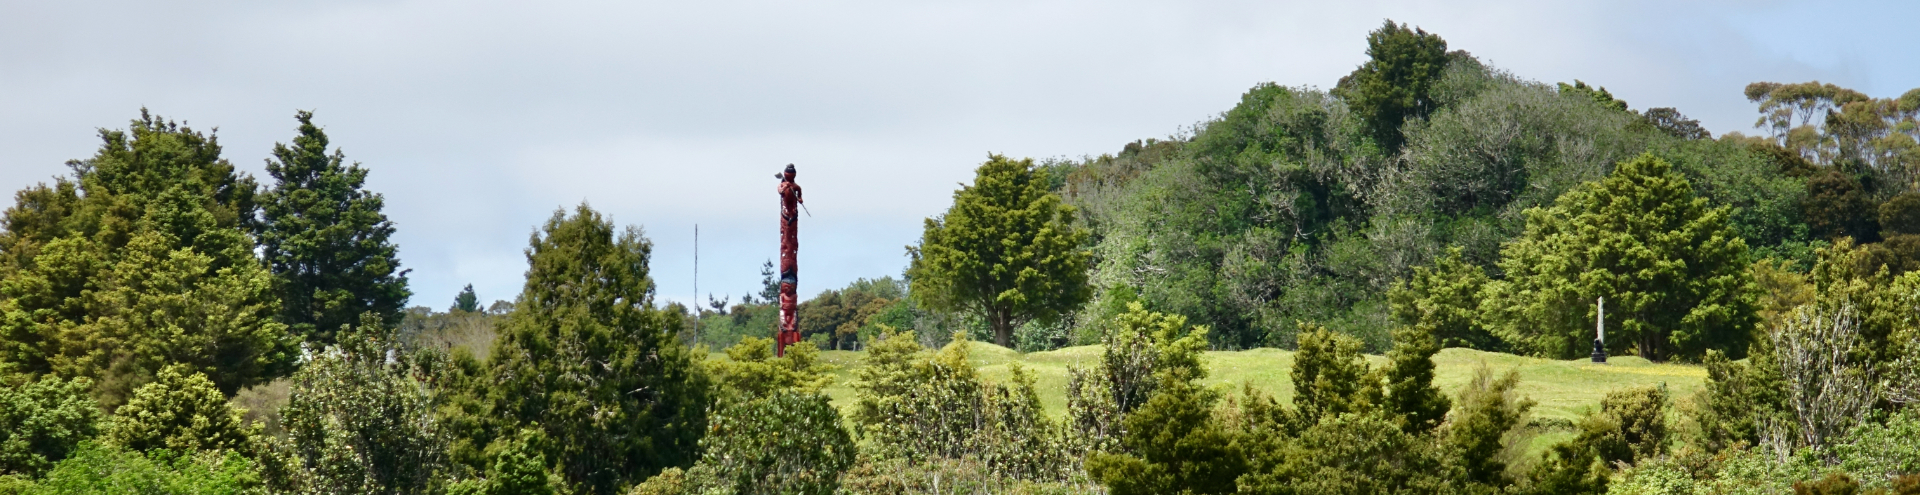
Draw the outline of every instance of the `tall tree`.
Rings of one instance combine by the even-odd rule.
[[[953,206],[941,217],[927,219],[920,245],[907,247],[912,260],[908,272],[912,292],[921,303],[940,310],[971,312],[987,322],[1000,346],[1011,346],[1013,329],[1030,320],[1048,321],[1084,303],[1092,294],[1086,280],[1091,254],[1082,247],[1090,233],[1073,225],[1075,208],[1063,205],[1059,196],[1048,191],[1046,176],[1036,171],[1032,159],[1013,160],[994,153],[977,171],[974,183],[955,192]]]
[[[453,400],[477,405],[468,417],[455,419],[455,431],[475,437],[455,444],[477,450],[522,428],[537,428],[548,440],[540,450],[552,469],[585,492],[607,495],[671,466],[686,466],[696,458],[698,440],[707,429],[708,382],[686,349],[674,340],[683,318],[655,307],[648,265],[652,245],[636,227],[617,234],[611,222],[583,204],[571,216],[559,210],[530,241],[525,285],[478,377],[467,381],[466,397]],[[472,458],[472,452],[455,452],[455,457]]]
[[[1378,145],[1388,151],[1398,150],[1405,140],[1400,127],[1408,119],[1423,118],[1436,109],[1430,92],[1448,63],[1447,44],[1440,36],[1387,20],[1382,27],[1369,33],[1367,40],[1369,60],[1340,81],[1335,93],[1345,99]]]
[[[6,212],[6,232],[0,236],[0,353],[0,360],[17,365],[21,371],[95,378],[95,392],[106,408],[117,407],[133,388],[151,379],[158,370],[170,364],[189,364],[227,394],[289,372],[295,347],[281,324],[271,319],[280,308],[271,291],[271,279],[244,230],[254,222],[253,183],[223,159],[216,138],[143,112],[127,131],[101,131],[102,146],[92,158],[70,162],[74,178],[20,192],[17,204]]]
[[[367,173],[358,163],[347,165],[340,149],[328,154],[329,141],[323,130],[312,123],[312,112],[298,110],[299,134],[291,145],[276,144],[265,168],[277,182],[261,196],[264,224],[259,234],[263,254],[275,277],[282,302],[281,320],[310,341],[329,345],[338,329],[358,322],[361,313],[372,312],[390,326],[398,324],[402,310],[411,293],[407,286],[406,271],[400,270],[396,246],[388,240],[396,229],[382,212],[383,196],[363,189]]]
[[[1700,359],[1709,348],[1744,356],[1756,321],[1756,290],[1747,265],[1747,245],[1728,225],[1729,207],[1711,208],[1665,160],[1646,154],[1622,163],[1603,180],[1584,184],[1558,198],[1552,207],[1527,209],[1525,233],[1505,246],[1500,266],[1507,279],[1488,283],[1489,299],[1481,304],[1500,334],[1509,342],[1541,355],[1568,358],[1585,355],[1594,337],[1595,298],[1606,297],[1607,339],[1611,352],[1622,353],[1630,349],[1655,362],[1671,358]]]

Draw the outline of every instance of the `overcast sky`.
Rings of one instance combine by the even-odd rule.
[[[368,187],[384,195],[418,304],[445,309],[463,284],[473,283],[483,300],[512,299],[522,284],[528,235],[556,209],[587,202],[620,224],[641,225],[655,244],[653,272],[663,299],[688,300],[694,293],[693,230],[700,225],[700,292],[737,296],[757,289],[759,264],[777,254],[777,205],[772,174],[787,163],[797,164],[812,215],[802,221],[802,297],[864,277],[899,275],[924,218],[945,210],[952,192],[990,152],[1037,158],[1109,154],[1134,139],[1165,137],[1231,108],[1243,91],[1260,82],[1327,88],[1364,59],[1364,36],[1387,18],[1417,25],[1501,68],[1541,82],[1581,80],[1604,86],[1635,108],[1675,106],[1717,134],[1750,130],[1757,113],[1740,93],[1748,82],[1821,80],[1888,97],[1920,85],[1920,61],[1913,48],[1914,3],[1656,2],[724,2],[253,1],[245,2],[40,2],[0,1],[0,188],[16,190],[67,172],[63,162],[93,154],[97,128],[124,128],[141,108],[218,134],[228,160],[260,177],[271,145],[292,140],[295,109],[309,109],[346,156],[371,170]]]

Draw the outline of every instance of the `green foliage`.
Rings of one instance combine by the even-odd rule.
[[[1901,234],[1920,234],[1920,192],[1908,192],[1896,196],[1881,204],[1878,209],[1878,218],[1883,237]]]
[[[1300,347],[1290,374],[1295,388],[1293,403],[1302,426],[1310,426],[1339,415],[1372,411],[1381,401],[1382,392],[1379,377],[1372,372],[1360,353],[1361,343],[1348,336],[1332,333],[1323,327],[1302,322],[1301,327]]]
[[[1603,108],[1623,112],[1628,112],[1628,103],[1617,99],[1603,87],[1589,86],[1583,82],[1576,79],[1575,84],[1557,83],[1557,87],[1562,94],[1588,99]]]
[[[920,244],[907,248],[912,259],[908,274],[916,300],[933,309],[969,312],[988,322],[998,345],[1011,346],[1013,329],[1028,320],[1051,321],[1086,302],[1090,294],[1086,276],[1090,255],[1084,248],[1089,232],[1073,225],[1075,208],[1062,205],[1060,197],[1048,191],[1045,178],[1036,173],[1031,159],[1013,160],[993,154],[977,171],[974,183],[954,193],[954,204],[942,217],[927,219]]]
[[[1803,204],[1804,214],[1813,235],[1826,239],[1850,237],[1863,241],[1877,240],[1880,229],[1877,220],[1877,204],[1856,178],[1837,170],[1830,170],[1811,176],[1806,183],[1807,193]]]
[[[1059,426],[1044,416],[1031,376],[1015,365],[1008,383],[983,382],[968,359],[971,342],[961,334],[937,353],[927,353],[904,333],[892,333],[870,346],[866,367],[856,373],[854,413],[850,419],[868,446],[868,454],[877,459],[901,459],[911,463],[935,462],[939,459],[962,459],[980,462],[1013,479],[1058,480],[1065,472],[1067,460]]]
[[[1489,280],[1483,268],[1466,262],[1461,248],[1449,248],[1446,256],[1435,260],[1431,267],[1415,267],[1411,276],[1395,285],[1386,295],[1395,318],[1401,325],[1410,325],[1414,330],[1435,340],[1440,347],[1462,347],[1493,351],[1503,350],[1505,344],[1480,324],[1482,289]]]
[[[1582,443],[1570,441],[1554,445],[1545,452],[1528,473],[1527,481],[1519,493],[1546,495],[1553,494],[1563,494],[1570,495],[1607,493],[1610,477],[1610,469]]]
[[[1406,433],[1392,420],[1376,413],[1359,413],[1329,417],[1303,430],[1299,436],[1271,449],[1264,466],[1241,481],[1241,491],[1245,493],[1267,494],[1429,493],[1440,493],[1445,481],[1439,476],[1440,466],[1427,438]]]
[[[307,490],[315,494],[424,493],[447,471],[447,440],[434,414],[434,392],[425,380],[426,371],[411,357],[398,352],[390,331],[386,331],[376,315],[364,314],[359,328],[336,335],[338,344],[317,352],[293,377],[289,400],[281,413],[288,444],[306,478]]]
[[[0,380],[0,425],[0,475],[19,475],[30,478],[37,477],[73,452],[79,442],[94,437],[101,414],[97,404],[87,395],[92,384],[85,378],[65,380],[52,376],[44,376],[37,380],[28,380],[24,377]]]
[[[1440,435],[1441,448],[1449,468],[1459,474],[1461,486],[1493,489],[1511,485],[1506,456],[1515,427],[1520,425],[1534,404],[1532,400],[1518,398],[1515,390],[1519,384],[1519,372],[1510,371],[1496,379],[1491,369],[1482,365],[1471,380],[1460,392],[1457,409]]]
[[[1667,394],[1662,389],[1646,388],[1617,390],[1610,393],[1603,399],[1600,412],[1583,420],[1581,434],[1574,441],[1585,445],[1609,465],[1617,463],[1632,464],[1667,454],[1668,429],[1666,423]]]
[[[484,462],[475,451],[520,428],[536,428],[548,438],[540,453],[568,483],[590,493],[610,494],[670,466],[683,466],[693,462],[698,438],[706,428],[705,407],[709,403],[706,379],[685,349],[674,341],[682,318],[653,308],[648,262],[651,245],[635,227],[617,236],[611,223],[583,204],[572,216],[558,211],[530,241],[526,283],[485,364],[457,353],[449,364],[450,387],[458,392],[443,410],[455,435],[453,458],[464,463]]]
[[[546,437],[537,429],[529,428],[518,431],[514,437],[505,439],[490,447],[489,460],[483,477],[461,480],[450,485],[447,490],[448,495],[551,495],[568,493],[566,480],[558,474],[550,471],[549,463],[543,452],[551,450]]]
[[[1433,383],[1435,365],[1431,359],[1440,349],[1432,335],[1413,327],[1403,327],[1395,332],[1395,344],[1388,353],[1389,365],[1385,370],[1385,396],[1380,403],[1384,411],[1403,423],[1403,428],[1410,434],[1426,433],[1439,425],[1451,407],[1450,402]]]
[[[833,494],[838,487],[840,475],[853,464],[856,452],[852,439],[841,426],[841,417],[824,394],[793,389],[782,389],[766,395],[727,406],[711,418],[711,431],[700,441],[705,453],[693,471],[709,471],[718,477],[719,487],[738,494]]]
[[[1709,376],[1704,391],[1696,396],[1687,412],[1697,429],[1696,445],[1710,452],[1718,452],[1739,445],[1757,446],[1762,425],[1785,423],[1781,415],[1786,412],[1785,384],[1770,343],[1763,340],[1757,343],[1747,363],[1733,362],[1717,351],[1709,351],[1704,361]]]
[[[164,449],[142,453],[103,444],[83,443],[71,456],[54,467],[45,478],[19,492],[23,495],[118,495],[131,493],[161,495],[247,495],[268,493],[253,461],[235,452],[205,452],[180,454]]]
[[[1863,480],[1868,487],[1879,487],[1899,476],[1920,474],[1920,411],[1909,406],[1879,421],[1866,422],[1849,431],[1846,441],[1834,444],[1834,455],[1839,458],[1839,467]]]
[[[1649,125],[1674,137],[1691,140],[1712,139],[1711,133],[1702,127],[1697,120],[1687,118],[1676,109],[1669,107],[1648,108],[1642,116]]]
[[[223,451],[250,452],[261,426],[245,424],[240,411],[230,406],[225,397],[206,376],[182,365],[174,365],[160,370],[154,381],[135,390],[133,396],[107,421],[100,438],[107,443],[137,451],[164,449],[186,453],[198,451]]]
[[[449,312],[477,312],[482,310],[478,299],[471,284],[467,284],[460,293],[457,294],[453,305],[450,307]]]
[[[23,191],[6,214],[6,231],[0,242],[0,343],[0,359],[26,372],[95,378],[96,394],[108,408],[120,404],[132,388],[151,379],[157,370],[175,363],[192,365],[227,393],[283,375],[291,366],[296,343],[273,317],[279,310],[270,275],[256,256],[246,231],[254,214],[253,183],[220,157],[216,139],[144,113],[129,131],[102,131],[103,145],[91,159],[72,162],[75,178]]]
[[[1406,120],[1423,118],[1437,107],[1429,93],[1449,61],[1446,42],[1438,36],[1388,20],[1382,27],[1369,33],[1367,54],[1370,59],[1341,81],[1338,93],[1349,105],[1378,145],[1385,150],[1398,150],[1404,141],[1400,129]]]
[[[411,294],[404,271],[399,270],[397,247],[388,240],[395,228],[382,212],[384,197],[363,189],[367,173],[358,163],[347,165],[341,150],[327,154],[328,138],[312,121],[312,112],[298,111],[299,133],[291,145],[275,144],[265,169],[275,180],[273,187],[260,195],[263,224],[258,234],[262,252],[276,279],[276,288],[282,301],[281,321],[311,342],[322,345],[333,343],[335,332],[359,322],[362,313],[372,312],[389,326],[398,325],[405,302]]]
[[[1212,412],[1219,395],[1187,380],[1163,379],[1159,388],[1146,403],[1125,417],[1126,434],[1120,439],[1121,446],[1131,454],[1093,453],[1087,462],[1089,476],[1099,481],[1115,495],[1179,493],[1206,494],[1233,493],[1237,479],[1246,471],[1246,455],[1234,441],[1233,434],[1212,417]]]
[[[1199,358],[1206,347],[1206,327],[1188,328],[1184,317],[1147,311],[1135,302],[1120,316],[1098,371],[1074,373],[1083,396],[1070,414],[1093,450],[1111,446],[1111,452],[1091,451],[1086,463],[1089,476],[1107,486],[1114,494],[1151,493],[1230,493],[1237,478],[1247,470],[1246,459],[1232,432],[1212,415],[1220,394],[1197,383],[1208,373]],[[1100,424],[1103,418],[1122,417],[1120,425]],[[1102,434],[1118,439],[1114,444],[1097,441]]]
[[[1207,330],[1203,327],[1188,327],[1183,316],[1148,311],[1138,302],[1127,304],[1127,310],[1113,318],[1112,331],[1104,336],[1100,365],[1093,369],[1070,368],[1067,396],[1069,424],[1078,450],[1087,452],[1125,448],[1115,443],[1126,434],[1124,418],[1147,401],[1160,384],[1167,379],[1189,381],[1204,378],[1206,371],[1198,359],[1206,348]]]
[[[800,304],[798,308],[798,325],[803,336],[825,335],[835,349],[850,348],[864,336],[869,337],[876,334],[880,323],[900,327],[909,327],[913,322],[903,319],[902,310],[907,308],[906,283],[898,281],[889,276],[876,279],[858,279],[842,290],[826,290],[814,298]]]
[[[1584,355],[1592,336],[1593,305],[1588,302],[1604,296],[1607,300],[1610,352],[1622,353],[1630,347],[1643,357],[1657,361],[1671,358],[1698,359],[1710,348],[1735,353],[1746,349],[1756,317],[1753,284],[1746,267],[1746,245],[1726,225],[1726,208],[1710,208],[1706,199],[1694,197],[1687,179],[1672,171],[1667,162],[1647,154],[1622,164],[1604,180],[1571,190],[1548,209],[1528,209],[1527,232],[1504,249],[1500,265],[1508,279],[1489,283],[1489,317],[1506,340],[1539,355],[1565,358]]]

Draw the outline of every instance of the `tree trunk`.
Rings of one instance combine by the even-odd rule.
[[[997,344],[1003,347],[1012,348],[1011,340],[1013,329],[1010,318],[1004,315],[995,314],[989,317],[989,323]]]

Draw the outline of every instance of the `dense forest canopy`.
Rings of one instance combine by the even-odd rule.
[[[293,141],[273,146],[266,184],[234,169],[215,136],[144,111],[59,178],[18,192],[0,227],[0,494],[85,493],[542,494],[948,493],[1273,494],[1410,493],[1920,493],[1920,89],[1884,99],[1830,84],[1755,82],[1743,94],[1758,108],[1757,133],[1713,135],[1674,107],[1637,108],[1595,83],[1537,83],[1503,71],[1421,28],[1389,21],[1367,35],[1367,58],[1328,90],[1257,83],[1231,108],[1178,136],[1129,142],[1113,154],[1041,161],[990,154],[944,213],[928,219],[900,277],[865,278],[800,303],[797,322],[807,341],[774,353],[777,283],[767,260],[761,287],[689,306],[657,301],[653,241],[585,204],[557,211],[528,238],[522,291],[486,305],[470,284],[443,311],[414,305],[382,194],[365,189],[370,169],[349,161],[307,111],[297,112]],[[1503,355],[1585,378],[1616,372],[1608,364],[1580,362],[1591,352],[1625,372],[1695,380],[1699,390],[1593,382],[1575,420],[1534,415],[1539,400],[1517,370],[1494,370],[1484,358]],[[1249,357],[1282,388],[1211,382],[1225,356]],[[1441,383],[1441,356],[1481,356],[1465,383]],[[1065,368],[1049,373],[991,357],[1028,356]]]

